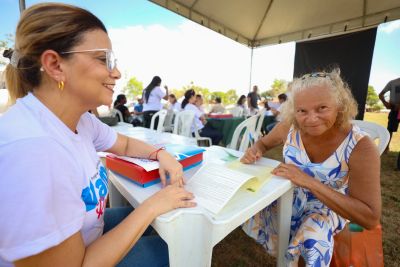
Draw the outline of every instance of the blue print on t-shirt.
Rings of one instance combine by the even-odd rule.
[[[90,211],[94,209],[95,209],[98,204],[99,200],[99,198],[103,200],[104,200],[108,193],[108,179],[106,169],[102,166],[100,166],[97,177],[96,178],[94,182],[95,186],[93,185],[92,181],[89,181],[89,186],[83,189],[82,192],[81,197],[85,204],[86,208],[86,212]],[[98,189],[96,193],[96,191],[95,187]]]
[[[95,208],[98,202],[98,201],[94,187],[91,181],[90,182],[89,186],[83,189],[82,192],[81,197],[85,204],[87,212]]]

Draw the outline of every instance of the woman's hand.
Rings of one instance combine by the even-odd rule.
[[[272,174],[283,177],[288,179],[296,185],[300,187],[306,188],[309,189],[309,187],[312,181],[316,181],[313,178],[305,173],[297,167],[291,164],[287,164],[281,163],[271,172]]]
[[[153,213],[155,217],[162,214],[177,208],[184,208],[195,207],[196,203],[192,201],[194,197],[194,195],[178,185],[179,184],[175,183],[167,186],[156,193],[144,202],[142,205],[146,205]]]
[[[159,170],[160,177],[162,182],[163,186],[166,186],[166,175],[169,174],[170,178],[170,183],[173,184],[177,183],[179,187],[183,187],[184,183],[183,172],[182,165],[172,156],[167,152],[164,150],[162,150],[158,152],[157,157],[160,165]]]
[[[251,164],[255,162],[261,158],[262,156],[262,152],[255,146],[257,145],[254,145],[247,149],[244,155],[239,161],[245,164]]]
[[[203,114],[202,116],[199,117],[201,118],[199,118],[203,125],[205,125],[207,122],[207,120]]]

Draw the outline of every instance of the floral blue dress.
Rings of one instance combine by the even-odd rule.
[[[347,222],[347,220],[341,217],[326,206],[315,197],[309,190],[299,187],[294,187],[294,193],[291,223],[290,242],[285,257],[287,261],[287,266],[297,266],[300,254],[304,259],[307,266],[329,266],[332,255],[334,242],[333,236],[342,230]],[[306,173],[340,193],[347,194],[348,182],[348,162],[352,151],[360,139],[366,135],[358,126],[353,125],[352,129],[344,140],[332,155],[322,163],[312,163],[308,157],[300,136],[300,132],[292,127],[289,132],[288,136],[283,149],[283,154],[285,163],[292,164],[299,167]],[[277,243],[277,207],[275,203],[261,211],[246,222],[242,227],[245,232],[259,243],[272,255],[276,255]]]

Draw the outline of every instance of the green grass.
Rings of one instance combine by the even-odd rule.
[[[383,239],[384,261],[386,266],[400,266],[400,176],[400,172],[394,169],[397,156],[400,150],[400,131],[393,134],[392,140],[390,146],[390,152],[383,154],[381,158],[381,180],[382,202],[382,215],[381,220],[383,231]],[[276,266],[275,258],[269,256],[261,246],[257,244],[240,229],[238,228],[229,235],[214,247],[212,262],[212,267],[243,267],[247,266],[258,267]],[[378,123],[386,128],[387,122],[387,113],[366,113],[364,120]],[[282,147],[279,147],[267,152],[265,156],[282,161]]]

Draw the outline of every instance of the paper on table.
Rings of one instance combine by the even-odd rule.
[[[253,175],[240,172],[231,169],[223,165],[212,163],[208,163],[198,170],[189,181],[186,186],[186,189],[195,195],[195,200],[199,205],[204,207],[213,213],[216,214],[222,209],[244,183],[254,177]]]
[[[271,172],[274,168],[263,165],[263,159],[260,160],[253,164],[244,164],[239,161],[241,160],[232,161],[226,165],[231,169],[252,175],[254,178],[250,180],[243,185],[244,189],[249,191],[254,192],[258,191],[272,176]]]
[[[151,171],[159,168],[159,163],[158,161],[141,158],[137,158],[124,156],[119,156],[113,155],[116,157],[143,167],[146,171]]]

